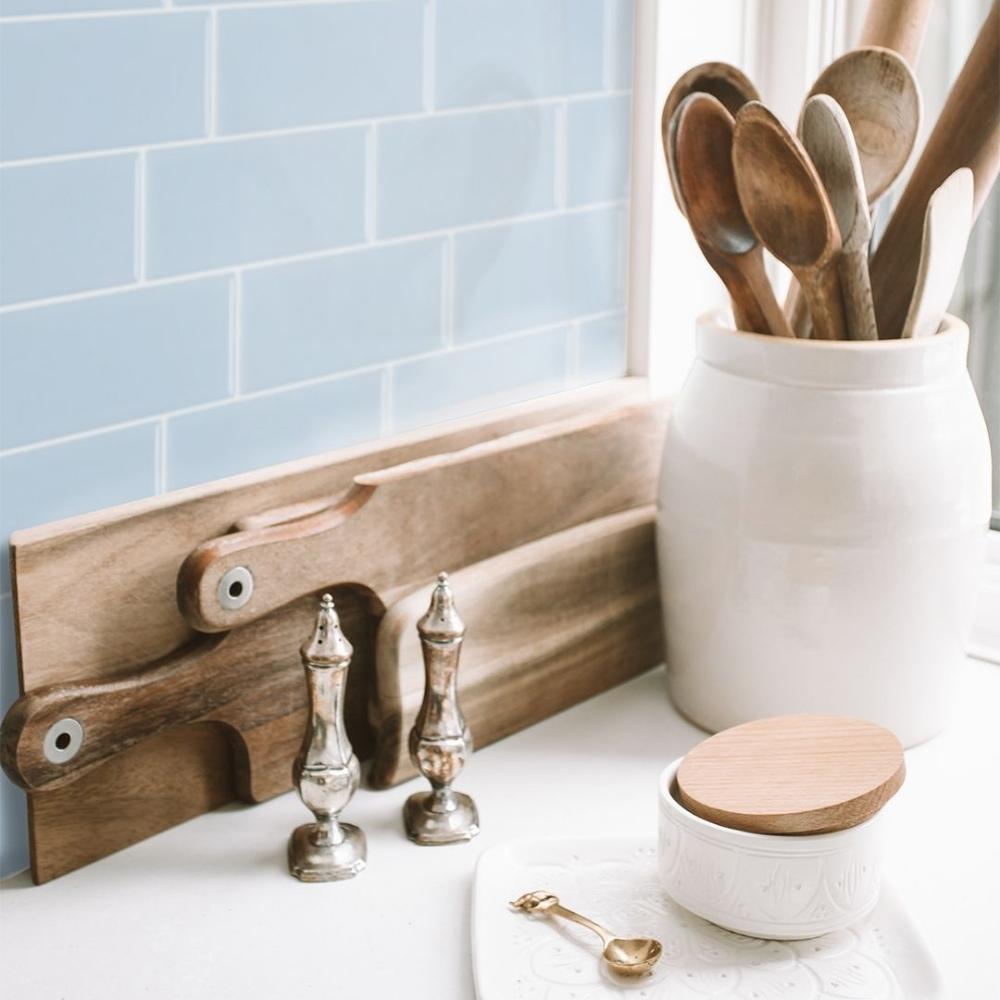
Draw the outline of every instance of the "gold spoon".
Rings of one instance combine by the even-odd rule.
[[[509,905],[527,912],[559,916],[588,928],[600,937],[604,945],[602,957],[609,968],[620,975],[636,976],[651,970],[662,955],[662,946],[657,940],[650,938],[633,938],[627,939],[616,937],[604,928],[587,918],[562,906],[556,896],[546,891],[537,890],[523,895]]]

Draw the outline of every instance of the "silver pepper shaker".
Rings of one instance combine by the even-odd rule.
[[[440,573],[428,610],[418,623],[425,669],[425,690],[422,704],[409,738],[410,757],[420,773],[430,781],[433,790],[412,794],[404,805],[404,821],[408,838],[421,845],[441,845],[471,840],[479,831],[478,811],[471,797],[450,787],[474,749],[472,739],[459,705],[457,691],[457,672],[465,626],[456,610],[446,574]]]
[[[293,768],[293,778],[303,803],[315,814],[316,822],[297,827],[289,840],[288,857],[290,873],[304,882],[323,882],[351,878],[366,867],[366,840],[363,831],[355,826],[340,822],[338,817],[359,787],[360,767],[347,736],[344,720],[344,703],[347,675],[353,649],[341,630],[332,597],[323,595],[313,635],[300,649],[310,695],[310,720],[303,744]]]

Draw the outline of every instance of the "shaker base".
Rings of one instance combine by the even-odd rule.
[[[311,839],[316,829],[316,824],[306,824],[295,829],[289,840],[288,849],[288,860],[290,873],[302,882],[321,882],[345,880],[354,877],[366,867],[366,839],[362,830],[350,824],[341,823],[340,828],[345,838],[338,844],[316,845]]]
[[[433,791],[412,794],[405,803],[403,812],[406,834],[412,842],[425,846],[444,845],[472,840],[479,832],[479,820],[477,808],[471,797],[461,792],[453,792],[455,808],[446,812],[432,811],[429,807],[433,797]]]

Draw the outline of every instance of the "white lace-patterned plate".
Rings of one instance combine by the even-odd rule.
[[[657,875],[655,841],[635,838],[521,840],[485,851],[477,867],[472,918],[473,954],[478,1000],[776,1000],[943,1000],[945,993],[933,961],[890,889],[884,886],[876,911],[851,929],[800,942],[769,942],[731,933],[690,914],[663,895]],[[599,939],[590,932],[560,920],[536,917],[512,910],[507,902],[534,888],[552,890],[565,905],[595,919],[621,936],[653,936],[663,944],[663,956],[655,970],[635,981],[621,980],[601,968]]]

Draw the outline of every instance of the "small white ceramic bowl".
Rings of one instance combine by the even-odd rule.
[[[766,835],[726,828],[704,820],[685,809],[676,798],[676,773],[682,760],[678,758],[661,774],[658,791],[659,809],[658,863],[662,884],[669,896],[688,910],[724,928],[753,937],[781,940],[807,939],[847,927],[869,913],[877,903],[880,885],[881,839],[881,812],[858,826],[841,831],[812,835]]]

